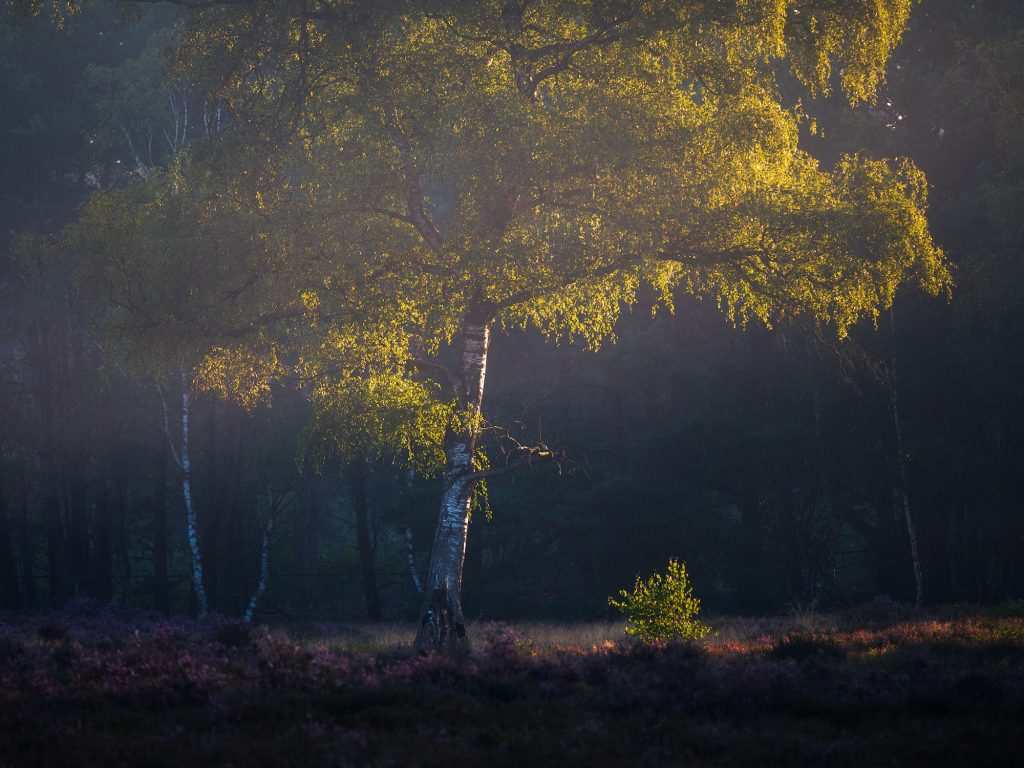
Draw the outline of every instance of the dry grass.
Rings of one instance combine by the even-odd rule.
[[[743,646],[760,648],[796,635],[809,636],[848,634],[902,625],[915,625],[919,631],[931,616],[914,611],[912,607],[879,599],[871,604],[843,613],[820,612],[812,606],[797,606],[781,615],[753,617],[722,615],[701,617],[713,630],[701,643],[717,653],[734,651]],[[535,653],[562,650],[590,651],[633,642],[626,633],[624,621],[562,622],[539,621],[485,622],[471,622],[467,628],[474,649],[486,650],[490,640],[500,634],[507,639],[509,630],[520,647]],[[376,623],[321,623],[293,624],[282,627],[290,636],[305,643],[324,648],[370,653],[393,652],[410,648],[415,634],[415,624],[402,622]],[[1024,602],[995,607],[987,612],[993,617],[1024,617]],[[974,615],[978,610],[962,611],[954,606],[935,615],[945,619]]]
[[[471,622],[467,629],[474,646],[486,643],[487,637],[497,627],[509,627],[521,646],[537,651],[564,649],[589,650],[628,642],[625,621],[563,622],[524,621],[520,622]],[[792,633],[818,633],[838,631],[841,622],[835,615],[816,612],[809,608],[797,608],[784,615],[764,617],[718,616],[705,619],[712,628],[712,633],[704,642],[712,646],[780,639]],[[307,643],[324,647],[374,653],[396,651],[410,648],[416,631],[413,624],[399,622],[293,625],[286,628],[290,635]]]
[[[619,644],[626,639],[625,622],[612,622],[568,623],[540,622],[519,622],[511,625],[518,639],[528,646],[541,650],[564,648],[577,648],[586,650],[596,647],[603,647],[608,643]]]
[[[383,622],[375,623],[337,625],[331,624],[312,624],[287,627],[288,634],[306,643],[331,648],[377,653],[411,648],[416,628],[409,623]],[[588,650],[596,646],[601,647],[608,643],[619,644],[626,639],[624,622],[595,622],[575,623],[543,622],[515,622],[508,624],[515,636],[524,646],[539,650],[574,648]],[[466,629],[474,643],[484,642],[494,628],[506,624],[493,622],[471,622]]]
[[[0,625],[0,734],[0,767],[18,765],[284,765],[449,766],[456,762],[514,768],[524,765],[650,766],[671,765],[858,768],[868,765],[1017,765],[1024,746],[1024,617],[945,612],[926,615],[888,609],[830,615],[807,611],[760,619],[708,617],[719,633],[702,643],[655,645],[626,642],[621,622],[472,624],[473,655],[421,655],[407,651],[414,630],[410,624],[308,624],[281,631],[216,618],[204,623],[63,614]]]

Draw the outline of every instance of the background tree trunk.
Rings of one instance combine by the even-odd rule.
[[[221,539],[222,545],[221,572],[221,610],[231,615],[238,613],[245,603],[244,593],[247,581],[247,571],[243,554],[243,514],[248,505],[244,500],[242,477],[246,420],[236,407],[225,411],[225,428],[230,438],[224,485],[223,508],[220,513],[223,517]]]
[[[324,516],[323,478],[315,474],[307,474],[302,481],[302,493],[306,502],[302,507],[302,523],[294,536],[294,560],[298,571],[295,583],[299,599],[299,608],[309,613],[314,607],[314,597],[317,587],[317,573],[320,561],[322,520]]]
[[[25,344],[34,392],[34,398],[39,416],[39,440],[40,480],[42,488],[42,509],[46,527],[47,555],[47,571],[50,606],[58,609],[67,599],[67,565],[65,561],[65,545],[64,524],[59,493],[60,483],[55,453],[56,445],[54,430],[55,398],[52,383],[49,331],[47,327],[37,321],[26,336]]]
[[[28,459],[23,454],[19,463],[18,494],[19,517],[18,522],[18,541],[22,588],[28,606],[33,607],[37,605],[37,596],[35,578],[35,568],[34,555],[35,543],[32,536],[28,493]]]
[[[116,500],[121,505],[120,495],[122,490],[120,481],[101,480],[100,490],[96,497],[94,539],[94,547],[90,573],[91,593],[97,600],[110,601],[113,596],[113,506]],[[109,481],[115,483],[114,497],[112,499],[107,485]]]
[[[156,450],[154,466],[153,495],[153,534],[152,557],[154,577],[153,594],[156,609],[165,615],[170,613],[169,593],[167,567],[168,551],[167,512],[166,506],[167,492],[167,449],[162,443]]]
[[[128,519],[129,502],[127,481],[123,478],[118,478],[116,485],[117,512],[116,539],[115,545],[118,577],[120,582],[122,605],[127,605],[129,600],[132,571],[130,551],[131,545]]]
[[[360,456],[353,460],[349,468],[351,498],[356,520],[357,545],[359,554],[361,577],[368,619],[372,621],[382,621],[382,607],[377,583],[374,556],[374,548],[370,533],[369,514],[366,492],[366,485],[369,473],[364,456]]]
[[[417,570],[414,549],[413,536],[411,527],[407,526],[405,529],[406,555],[410,578],[417,593],[423,595],[423,585]]]
[[[18,582],[18,576],[11,544],[7,497],[1,484],[0,487],[0,600],[5,608],[16,611],[22,607],[21,593]]]
[[[92,568],[89,529],[89,508],[87,488],[87,480],[79,455],[62,457],[64,483],[65,487],[66,532],[67,536],[66,541],[73,592],[76,596],[87,595],[95,597],[96,593]]]

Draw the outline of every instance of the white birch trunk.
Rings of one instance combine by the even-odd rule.
[[[201,548],[198,536],[198,527],[194,505],[191,481],[190,426],[190,407],[191,401],[186,374],[182,371],[181,376],[182,394],[181,398],[182,410],[181,422],[182,436],[180,459],[180,466],[182,473],[182,489],[187,521],[187,532],[192,562],[192,580],[197,602],[197,618],[201,620],[205,618],[208,612],[208,603],[204,585]]]
[[[469,312],[463,326],[460,399],[464,414],[465,423],[449,429],[445,439],[446,465],[444,475],[443,498],[424,590],[424,599],[416,640],[417,648],[465,647],[467,640],[461,601],[461,590],[470,512],[474,483],[472,462],[480,429],[480,418],[490,337],[490,321]]]
[[[256,589],[251,597],[243,618],[245,622],[250,623],[260,600],[265,592],[269,577],[269,560],[271,536],[274,524],[274,505],[272,493],[268,487],[268,501],[269,507],[267,523],[261,539],[261,552],[259,577]]]

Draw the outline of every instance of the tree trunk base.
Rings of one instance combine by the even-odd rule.
[[[414,646],[421,651],[435,650],[446,651],[468,651],[469,645],[464,620],[457,597],[450,593],[446,584],[442,584],[439,588],[434,589],[421,617]]]

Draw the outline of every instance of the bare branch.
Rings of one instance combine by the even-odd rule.
[[[525,444],[506,430],[492,425],[487,428],[489,432],[498,433],[507,444],[503,449],[506,461],[504,465],[483,470],[474,471],[466,477],[472,481],[505,475],[532,468],[541,464],[553,463],[561,474],[565,453],[564,449],[555,449],[549,446],[541,440],[531,445]]]

